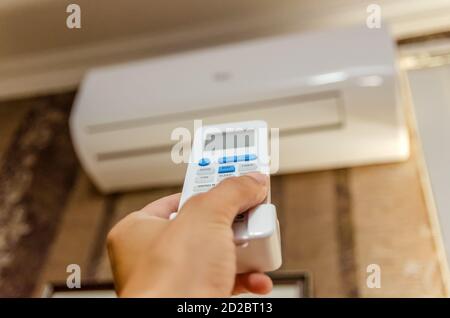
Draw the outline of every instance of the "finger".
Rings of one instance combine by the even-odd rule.
[[[231,225],[236,215],[249,209],[257,205],[263,201],[267,195],[268,187],[268,176],[258,173],[237,177],[231,177],[219,183],[216,187],[209,191],[193,197],[187,201],[182,210],[186,210],[193,214],[200,215],[202,219],[214,219],[219,220]]]
[[[220,209],[219,213],[212,214],[219,217],[223,214],[231,225],[236,215],[246,211],[262,202],[266,198],[268,189],[269,178],[265,175],[258,173],[252,173],[242,177],[226,179],[210,192],[210,196],[211,204],[215,204]]]
[[[244,274],[240,274],[236,276],[235,286],[234,287],[233,294],[238,294],[248,292],[256,294],[265,294],[269,293],[272,289],[273,285],[272,281],[270,277],[263,273],[248,273]]]
[[[162,218],[169,218],[170,214],[177,211],[180,199],[181,193],[176,193],[178,194],[173,194],[162,198],[155,201],[149,204],[139,211],[149,216],[156,216]]]

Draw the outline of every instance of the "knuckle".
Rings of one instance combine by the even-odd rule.
[[[242,189],[243,187],[243,181],[241,177],[231,177],[222,181],[224,187],[226,187],[230,189],[230,191],[237,188]]]
[[[224,187],[229,187],[234,185],[239,182],[238,179],[238,177],[232,176],[233,177],[229,177],[221,181],[220,184],[221,185]]]
[[[242,178],[245,180],[247,189],[251,190],[251,191],[255,196],[259,196],[265,188],[265,187],[256,181],[256,180],[249,176],[243,176]]]
[[[241,200],[245,199],[256,200],[261,197],[263,188],[257,181],[252,178],[248,176],[243,176],[239,177],[231,177],[226,179],[221,182],[223,189],[226,189],[227,195],[229,198],[233,198],[236,200]]]
[[[254,194],[259,192],[259,188],[257,183],[250,177],[246,176],[242,176],[237,179],[236,185],[235,187],[238,192],[239,190],[239,194],[241,194],[246,197],[248,197]]]

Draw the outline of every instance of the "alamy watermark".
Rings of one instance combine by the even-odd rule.
[[[80,29],[81,27],[81,7],[77,4],[69,4],[66,8],[66,12],[70,14],[66,17],[66,24],[67,28],[72,29]]]
[[[81,267],[77,264],[69,264],[66,268],[66,272],[69,273],[69,274],[66,280],[66,284],[69,289],[72,289],[77,288],[77,289],[81,288]]]
[[[381,288],[381,269],[380,265],[376,264],[369,264],[366,269],[367,276],[366,279],[366,286],[371,289],[376,288],[378,289]]]
[[[366,11],[368,15],[366,19],[366,26],[370,29],[377,29],[381,28],[381,6],[377,4],[371,4],[367,6]]]

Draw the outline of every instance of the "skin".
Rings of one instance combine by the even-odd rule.
[[[148,205],[141,210],[130,214],[119,222],[108,234],[107,244],[117,292],[120,297],[228,297],[234,294],[248,292],[263,294],[270,292],[272,288],[272,281],[266,274],[257,273],[236,274],[236,247],[233,241],[232,223],[235,216],[263,202],[267,195],[269,179],[261,174],[250,174],[245,176],[225,179],[210,191],[193,196],[183,205],[176,219],[169,221],[168,216],[178,208],[180,194],[175,194],[158,200]]]

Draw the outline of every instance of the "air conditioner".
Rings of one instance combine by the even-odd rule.
[[[90,71],[85,77],[77,95],[70,120],[72,136],[76,151],[85,169],[99,189],[108,192],[148,186],[157,186],[182,183],[186,166],[171,161],[171,148],[177,142],[170,139],[174,127],[185,127],[193,130],[194,119],[202,119],[204,124],[254,120],[266,120],[270,127],[279,128],[280,142],[280,173],[286,173],[403,160],[409,155],[409,142],[398,94],[395,61],[395,46],[387,30],[358,27],[322,32],[295,34],[260,39],[101,68]]]

